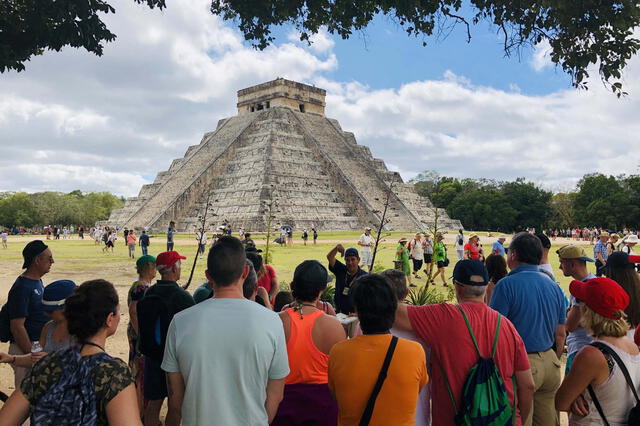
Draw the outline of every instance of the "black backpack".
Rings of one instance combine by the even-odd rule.
[[[162,362],[168,329],[173,316],[167,298],[157,294],[150,294],[148,290],[144,297],[137,303],[137,307],[139,330],[139,335],[138,339],[139,349],[142,354],[151,358],[158,363]]]
[[[457,240],[456,240],[458,245],[463,245],[464,241],[463,237],[462,235],[458,235]]]
[[[635,386],[625,365],[616,352],[607,345],[600,342],[594,342],[590,345],[599,349],[604,355],[608,355],[613,359],[620,369],[624,376],[628,386],[631,389],[636,401],[636,405],[628,412],[627,425],[640,425],[640,400]],[[603,421],[603,425],[609,426],[609,423],[591,385],[589,385],[587,389],[594,404]]]

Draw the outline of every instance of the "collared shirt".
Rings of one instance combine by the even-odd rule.
[[[506,252],[503,244],[498,240],[496,240],[493,244],[492,249],[492,253],[502,255],[500,256],[505,256],[506,254]]]
[[[335,285],[335,294],[334,298],[336,306],[336,311],[339,313],[349,314],[355,312],[355,309],[352,303],[351,298],[349,295],[350,287],[354,280],[363,275],[368,273],[359,268],[357,272],[353,275],[348,275],[346,265],[336,259],[333,266],[329,266],[329,270],[336,276]]]
[[[515,326],[524,341],[527,352],[545,351],[552,347],[555,340],[555,332],[558,325],[566,323],[566,316],[564,296],[560,287],[545,274],[540,271],[538,265],[523,265],[513,269],[506,277],[498,281],[491,296],[490,306],[508,318]]]
[[[594,256],[595,260],[599,260],[597,254],[600,253],[602,257],[602,258],[605,262],[608,258],[608,251],[606,247],[606,244],[604,243],[600,240],[598,240],[594,246]]]
[[[569,332],[566,339],[567,347],[567,352],[569,355],[578,351],[583,347],[591,343],[593,339],[589,334],[589,331],[583,327],[579,325],[573,332]],[[578,306],[582,303],[573,296],[571,296],[571,306]],[[595,274],[589,274],[581,280],[585,281],[592,278],[596,278]]]

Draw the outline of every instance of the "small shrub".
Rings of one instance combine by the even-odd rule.
[[[410,305],[419,306],[435,304],[446,302],[450,302],[455,300],[455,291],[453,287],[449,287],[446,294],[439,291],[434,287],[428,288],[424,285],[423,287],[411,288],[404,302]]]
[[[327,286],[323,293],[322,294],[320,300],[329,303],[335,308],[334,295],[335,297],[335,287],[333,286]]]

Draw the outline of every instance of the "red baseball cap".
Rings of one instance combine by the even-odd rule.
[[[182,256],[176,251],[167,251],[159,254],[156,258],[156,266],[158,269],[167,268],[171,268],[178,260],[182,259],[186,259],[186,257]]]
[[[573,280],[570,284],[569,290],[572,295],[586,304],[590,309],[604,317],[615,320],[620,319],[617,312],[625,309],[629,303],[629,297],[625,290],[614,280],[604,277],[598,277],[583,281]]]

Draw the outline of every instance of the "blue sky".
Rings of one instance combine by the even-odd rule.
[[[508,59],[504,55],[500,38],[486,22],[472,28],[472,42],[467,44],[461,25],[445,39],[427,38],[427,47],[387,18],[379,16],[362,34],[356,33],[348,41],[320,32],[312,46],[298,42],[290,27],[277,29],[277,43],[264,51],[252,50],[232,22],[225,22],[209,13],[210,0],[173,0],[165,11],[152,10],[131,1],[118,2],[117,14],[104,17],[108,26],[118,37],[115,42],[106,44],[102,58],[71,47],[32,58],[24,72],[0,74],[0,145],[0,191],[30,191],[59,190],[108,191],[130,197],[194,145],[222,119],[236,114],[236,90],[282,77],[327,89],[327,115],[338,120],[345,131],[353,132],[359,144],[368,146],[374,155],[407,180],[425,170],[434,170],[445,176],[498,179],[525,178],[553,190],[570,190],[585,173],[640,173],[637,162],[628,155],[639,151],[640,63],[634,57],[624,75],[629,97],[617,100],[595,77],[590,80],[588,91],[574,91],[567,76],[544,59],[544,49],[530,47]]]

